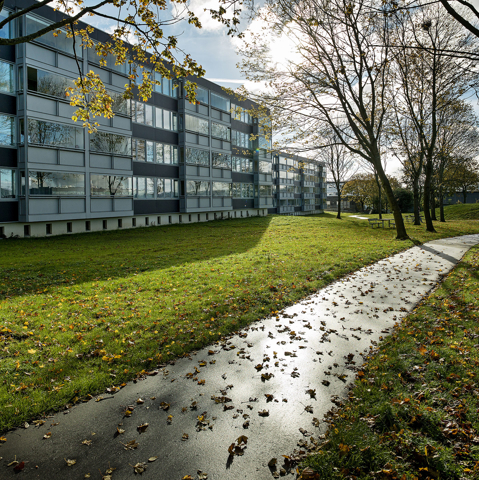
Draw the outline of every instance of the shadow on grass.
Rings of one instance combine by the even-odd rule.
[[[194,224],[164,226],[43,238],[37,238],[2,241],[0,253],[0,300],[32,293],[47,293],[50,288],[75,285],[87,282],[129,277],[142,272],[167,269],[187,263],[192,263],[246,252],[257,245],[268,228],[272,217],[253,217],[245,219],[235,219]]]

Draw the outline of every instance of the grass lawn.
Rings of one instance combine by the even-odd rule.
[[[437,238],[479,232],[478,221],[456,221],[436,224],[437,234],[426,233],[423,226],[406,225],[412,241],[396,241],[393,229],[370,229],[366,221],[348,217],[337,221],[334,215],[325,214],[316,216],[255,218],[45,238],[0,241],[0,432],[44,413],[62,408],[108,388],[113,391],[127,381],[172,358],[217,340],[222,336],[299,300],[338,277],[417,243]]]
[[[388,479],[409,480],[443,479],[454,480],[479,478],[479,245],[467,253],[465,258],[436,291],[432,294],[385,339],[358,373],[354,388],[349,393],[349,400],[328,415],[329,426],[324,443],[319,448],[319,452],[307,459],[305,464],[320,474],[312,474],[307,478],[338,479]]]

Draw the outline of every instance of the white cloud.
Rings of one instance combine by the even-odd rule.
[[[212,18],[209,9],[218,10],[219,5],[217,0],[191,0],[189,3],[189,7],[195,14],[199,19],[202,25],[202,29],[206,31],[219,32],[225,29],[225,27],[222,23],[217,20]],[[230,18],[232,17],[232,13],[228,11],[225,17]]]

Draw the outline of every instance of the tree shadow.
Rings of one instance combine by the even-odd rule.
[[[127,278],[145,272],[165,269],[190,263],[244,253],[256,246],[268,228],[271,220],[271,216],[223,220],[193,224],[163,226],[43,238],[32,238],[2,241],[0,257],[0,300],[35,293],[47,293],[51,288],[68,287],[72,288],[86,282],[112,280],[116,278]]]

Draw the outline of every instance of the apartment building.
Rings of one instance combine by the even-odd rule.
[[[122,91],[128,82],[127,65],[116,65],[114,56],[107,57],[107,66],[100,67],[95,50],[80,48],[64,35],[50,33],[28,44],[0,47],[0,236],[40,236],[203,221],[291,212],[286,207],[293,206],[293,212],[322,212],[323,167],[316,163],[298,163],[284,171],[281,154],[274,165],[270,142],[265,137],[258,122],[246,113],[254,104],[226,94],[220,86],[204,79],[197,79],[197,105],[190,104],[183,94],[182,83],[155,76],[159,83],[148,102],[122,99]],[[113,99],[114,118],[100,118],[98,130],[91,134],[71,119],[76,108],[70,106],[65,90],[79,74],[74,48],[83,74],[91,70],[99,74]],[[43,7],[0,31],[0,36],[8,37],[16,34],[13,30],[32,33],[57,20],[61,14],[48,7]],[[284,204],[285,180],[289,180],[290,169],[293,174],[294,204]],[[27,7],[28,0],[6,0],[0,16],[5,17],[18,6]],[[97,42],[107,42],[110,37],[104,32],[96,30],[91,36]]]

